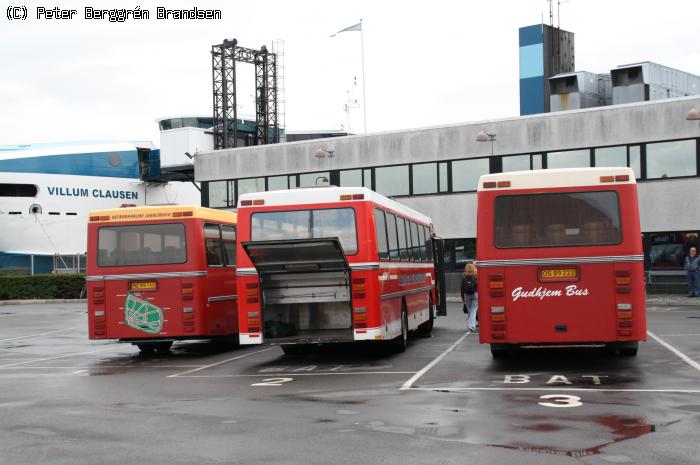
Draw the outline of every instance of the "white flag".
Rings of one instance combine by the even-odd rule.
[[[341,30],[336,33],[331,35],[330,37],[334,37],[338,34],[343,32],[356,31],[361,31],[362,29],[362,23],[360,20],[360,22],[356,24]]]

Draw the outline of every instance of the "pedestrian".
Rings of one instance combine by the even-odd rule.
[[[465,267],[461,284],[461,297],[464,304],[463,311],[468,314],[467,319],[468,333],[476,332],[478,305],[477,278],[477,271],[476,266],[472,263],[468,263]]]
[[[694,246],[689,249],[689,254],[685,257],[683,266],[687,273],[688,277],[688,282],[689,292],[688,297],[700,297],[700,257],[697,253],[697,248]]]

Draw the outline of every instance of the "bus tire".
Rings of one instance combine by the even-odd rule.
[[[138,343],[140,344],[136,344],[139,350],[141,355],[150,355],[155,353],[155,345],[151,343]]]
[[[156,353],[169,353],[171,348],[173,344],[173,341],[166,341],[162,342],[158,342],[153,345]]]
[[[619,353],[621,356],[632,357],[636,356],[638,351],[638,342],[635,341],[635,342],[619,347]]]
[[[405,352],[408,344],[408,322],[406,305],[404,300],[402,303],[401,318],[401,334],[392,341],[392,348],[394,352],[399,353]]]
[[[428,321],[425,322],[418,327],[416,332],[421,335],[428,336],[432,331],[434,324],[435,315],[433,301],[431,294],[429,297],[429,316]]]

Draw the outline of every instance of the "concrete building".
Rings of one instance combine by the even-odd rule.
[[[312,186],[328,180],[335,185],[369,187],[432,217],[437,233],[446,239],[449,266],[458,273],[466,260],[474,257],[477,181],[481,174],[521,170],[589,166],[631,166],[638,177],[642,228],[644,233],[646,265],[658,282],[665,282],[667,273],[682,279],[681,261],[690,244],[697,244],[700,231],[700,124],[686,119],[689,109],[700,108],[700,96],[584,109],[425,128],[205,152],[195,156],[195,176],[202,184],[202,205],[218,208],[234,209],[237,196],[246,192]],[[479,143],[475,137],[482,131],[495,135],[493,142]],[[332,157],[318,157],[325,153]]]

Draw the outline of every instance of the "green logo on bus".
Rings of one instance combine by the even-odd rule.
[[[149,334],[159,334],[163,326],[163,310],[147,301],[137,297],[129,292],[124,305],[126,325]]]

